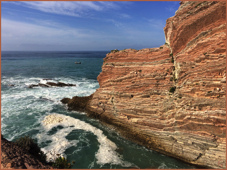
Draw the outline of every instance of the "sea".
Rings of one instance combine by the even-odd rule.
[[[195,167],[176,159],[164,155],[146,148],[122,137],[114,130],[104,126],[99,120],[90,118],[84,112],[69,111],[66,105],[62,104],[60,100],[66,97],[71,98],[74,96],[87,96],[95,92],[99,85],[97,78],[101,71],[103,59],[109,51],[73,51],[61,52],[57,51],[45,52],[12,52],[2,51],[1,56],[1,132],[4,137],[10,141],[14,141],[23,136],[29,136],[35,140],[47,156],[47,161],[53,161],[57,156],[61,155],[67,158],[70,162],[74,161],[72,169],[133,169],[137,168],[162,169],[194,169]],[[47,83],[47,81],[75,84],[77,86],[63,87],[37,87],[29,88],[31,84]],[[44,124],[48,118],[53,118],[51,124]],[[75,64],[75,62],[81,62],[81,64]],[[65,121],[56,121],[60,119]]]

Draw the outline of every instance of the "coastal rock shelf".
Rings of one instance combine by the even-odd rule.
[[[220,1],[188,2],[184,1],[180,6],[173,17],[169,18],[164,29],[166,40],[166,44],[158,48],[146,49],[139,50],[129,49],[118,51],[116,50],[106,55],[102,68],[102,72],[98,77],[100,88],[91,96],[87,98],[82,110],[86,110],[90,115],[96,117],[113,126],[117,129],[125,136],[147,147],[170,156],[180,159],[189,163],[212,168],[226,168],[226,60],[226,3]],[[77,107],[73,107],[73,99],[65,99],[64,103],[70,103],[70,108],[77,110],[81,110],[78,98],[74,98]]]

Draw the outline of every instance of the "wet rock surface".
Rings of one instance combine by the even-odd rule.
[[[32,84],[28,86],[28,88],[41,87],[62,87],[73,86],[77,86],[74,84],[68,84],[61,82],[56,82],[58,83],[52,82],[47,82],[46,84],[40,83],[36,84]]]
[[[88,102],[89,102],[92,97],[92,95],[90,96],[80,97],[76,96],[71,99],[69,98],[65,98],[60,101],[64,104],[67,104],[69,110],[84,111],[88,110],[87,109]]]
[[[53,169],[51,166],[46,163],[41,161],[39,158],[34,156],[29,153],[24,149],[20,147],[16,144],[7,140],[1,136],[1,169]]]

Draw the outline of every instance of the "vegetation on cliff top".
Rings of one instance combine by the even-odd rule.
[[[46,162],[46,156],[37,144],[37,142],[36,144],[32,138],[28,136],[23,136],[25,137],[22,137],[18,139],[17,139],[15,143],[27,151],[31,154],[35,156],[38,159],[43,162]]]
[[[38,145],[31,137],[27,136],[20,137],[22,138],[17,139],[15,143],[28,152],[33,155],[38,159],[43,162],[47,163],[46,156]],[[70,163],[66,158],[60,156],[53,161],[48,163],[49,164],[54,168],[61,169],[70,169],[74,163],[75,162]]]

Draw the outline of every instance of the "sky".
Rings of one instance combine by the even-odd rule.
[[[93,1],[10,1],[1,1],[1,50],[4,51],[108,51],[114,49],[124,49],[129,48],[138,49],[158,47],[165,43],[165,38],[163,29],[168,18],[174,16],[175,12],[179,7],[179,1]]]

